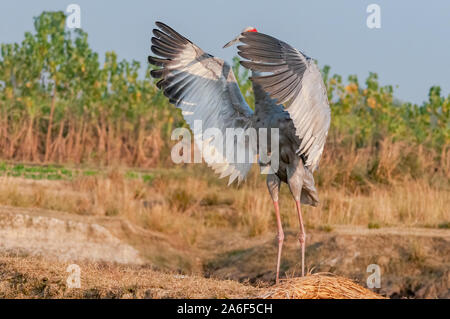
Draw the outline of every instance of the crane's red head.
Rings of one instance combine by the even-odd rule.
[[[241,35],[242,34],[239,34],[236,38],[226,44],[223,48],[226,48],[240,41]],[[258,32],[256,28],[252,27],[247,27],[240,33],[250,32]]]
[[[242,33],[247,32],[258,32],[256,28],[252,27],[249,27],[245,28],[242,32]]]

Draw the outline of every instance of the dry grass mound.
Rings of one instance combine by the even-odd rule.
[[[267,289],[267,292],[259,297],[266,299],[383,299],[385,298],[357,284],[351,280],[346,278],[337,276],[327,273],[318,273],[311,275],[283,280],[282,280],[280,285]]]
[[[261,292],[258,288],[242,284],[235,281],[210,279],[195,275],[181,275],[176,273],[156,271],[149,266],[124,265],[109,263],[87,262],[76,262],[80,268],[81,282],[81,288],[70,288],[67,284],[68,273],[67,268],[71,262],[63,262],[47,258],[31,256],[19,256],[0,253],[0,299],[84,299],[174,299],[183,298],[192,299],[207,298],[220,299],[251,298]]]

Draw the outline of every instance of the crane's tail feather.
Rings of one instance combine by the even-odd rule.
[[[319,203],[319,200],[318,193],[315,187],[314,179],[313,175],[309,169],[305,167],[305,173],[303,181],[303,187],[301,193],[301,203],[307,205],[314,206],[312,207],[317,207]]]

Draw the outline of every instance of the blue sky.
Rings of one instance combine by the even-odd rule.
[[[145,63],[150,50],[151,31],[156,20],[165,22],[190,39],[207,52],[230,61],[236,53],[235,47],[223,50],[222,46],[237,35],[245,26],[254,26],[261,32],[269,34],[287,42],[319,61],[320,66],[327,64],[332,67],[331,71],[346,77],[350,74],[356,74],[362,83],[371,71],[378,73],[381,84],[391,84],[395,86],[395,95],[400,99],[420,104],[427,99],[428,90],[433,85],[440,85],[445,95],[450,94],[450,1],[444,0],[417,1],[395,0],[343,0],[289,1],[285,0],[257,1],[212,0],[180,1],[129,0],[125,1],[88,0],[9,0],[1,0],[0,5],[0,42],[21,42],[25,31],[33,31],[33,18],[45,10],[65,10],[70,3],[80,4],[81,10],[82,28],[88,32],[91,46],[102,55],[107,51],[115,50],[121,58],[134,59]],[[366,25],[366,8],[371,2],[381,6],[381,29],[369,29]]]

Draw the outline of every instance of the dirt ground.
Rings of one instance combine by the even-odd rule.
[[[392,298],[450,298],[450,258],[449,231],[445,230],[407,229],[365,230],[357,228],[353,230],[343,227],[330,232],[313,231],[309,232],[306,254],[306,267],[310,273],[329,272],[352,279],[364,286],[369,275],[368,266],[374,263],[380,267],[381,275],[381,288],[374,290],[382,295]],[[253,283],[274,281],[274,263],[276,256],[276,240],[261,240],[240,248],[231,249],[210,260],[205,267],[207,273],[217,277],[242,281],[249,280]],[[296,233],[288,232],[285,237],[285,244],[282,256],[281,272],[287,277],[294,277],[300,273],[300,251]]]

